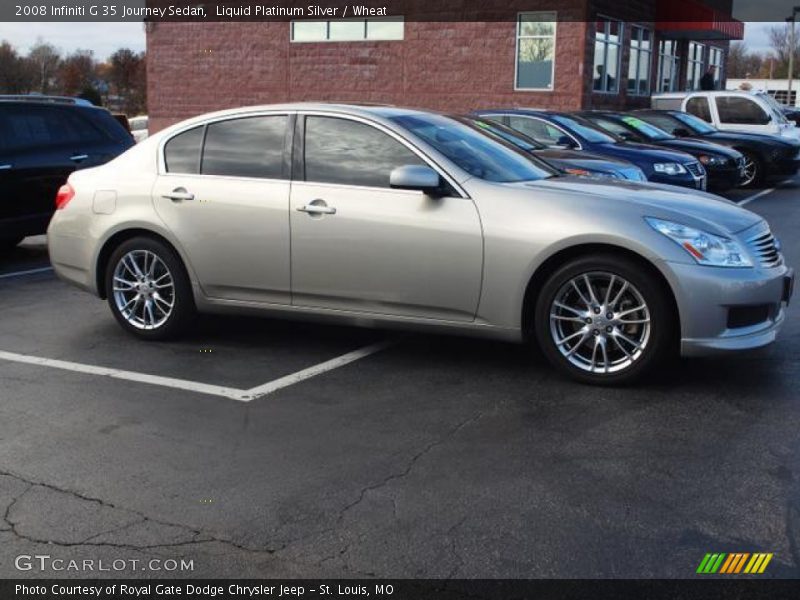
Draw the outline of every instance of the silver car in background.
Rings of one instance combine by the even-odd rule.
[[[144,339],[164,339],[184,331],[196,312],[258,312],[275,316],[323,319],[378,326],[424,329],[518,341],[534,338],[552,363],[579,381],[617,385],[638,378],[676,350],[686,355],[760,347],[775,339],[794,280],[764,219],[714,195],[670,186],[561,176],[543,163],[442,114],[391,107],[312,104],[287,104],[236,109],[198,117],[154,135],[107,165],[73,174],[60,192],[48,235],[50,255],[58,276],[106,300],[121,327]]]

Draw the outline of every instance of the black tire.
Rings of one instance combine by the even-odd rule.
[[[185,268],[180,258],[173,249],[157,239],[146,237],[136,237],[123,242],[112,252],[107,265],[104,281],[107,298],[112,313],[123,329],[144,340],[164,340],[177,337],[186,331],[196,313],[191,283]],[[158,326],[146,329],[136,326],[125,317],[118,305],[114,287],[114,275],[122,259],[132,252],[149,252],[157,257],[171,276],[172,284],[171,296],[167,299],[172,301],[171,311]]]
[[[746,188],[760,187],[765,182],[765,167],[760,157],[755,153],[748,151],[742,151],[746,161],[750,162],[752,164],[754,171],[753,175],[740,183],[739,187]]]
[[[669,360],[676,354],[676,320],[665,284],[640,263],[625,256],[609,253],[576,258],[559,267],[546,281],[537,300],[534,317],[535,337],[545,357],[561,372],[582,383],[615,386],[630,384],[638,380],[659,364]],[[557,295],[562,301],[566,293],[579,294],[571,291],[571,282],[577,278],[582,282],[584,274],[607,282],[605,289],[600,284],[594,297],[613,296],[609,300],[591,308],[587,306],[585,315],[563,311],[554,305]],[[649,317],[648,325],[620,325],[613,320],[601,321],[602,317],[614,314],[611,309],[597,316],[593,312],[601,306],[611,305],[618,290],[623,288],[621,279],[629,283],[629,297],[643,299],[646,313],[632,313],[631,318],[643,321],[645,316]],[[562,345],[565,337],[559,329],[564,327],[583,332],[576,338],[582,345],[571,358],[566,356],[554,338],[561,334]],[[590,344],[594,341],[595,347],[601,340],[594,340],[599,334],[608,344],[602,354],[605,358],[604,370],[608,364],[610,372],[593,372],[595,354],[591,353],[591,363],[582,367],[574,363],[588,360],[583,355],[597,350]],[[641,335],[644,342],[638,351],[617,334],[634,337]],[[621,319],[626,309],[637,302],[624,303],[627,297],[624,293],[620,304],[615,304]],[[561,316],[551,318],[551,310],[563,312]],[[613,354],[618,355],[620,363],[615,365],[612,359]],[[613,292],[605,294],[609,286]],[[586,323],[586,319],[592,319],[592,324]],[[574,318],[561,319],[574,314]]]
[[[20,243],[24,240],[24,237],[18,237],[14,238],[0,238],[0,252],[8,252],[12,250]]]

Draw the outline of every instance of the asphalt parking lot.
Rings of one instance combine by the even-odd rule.
[[[0,577],[514,577],[692,577],[706,552],[774,552],[764,577],[799,577],[800,569],[800,310],[792,305],[779,342],[764,350],[722,359],[697,359],[666,366],[658,380],[630,389],[595,389],[566,381],[525,347],[484,341],[243,318],[205,317],[191,336],[174,343],[142,343],[119,329],[105,303],[63,284],[49,271],[44,238],[31,238],[0,264]],[[800,267],[800,178],[767,193],[737,192],[728,195],[766,217],[782,240],[788,262]],[[137,566],[109,572],[17,570],[19,555],[45,555],[66,560],[141,561]],[[192,560],[191,572],[142,567],[151,560]]]

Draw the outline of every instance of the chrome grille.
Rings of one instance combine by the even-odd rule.
[[[699,162],[686,163],[685,166],[690,173],[695,177],[701,177],[705,174],[703,168]]]
[[[761,266],[766,267],[773,267],[782,264],[782,257],[780,251],[780,246],[778,242],[771,232],[768,230],[749,239],[747,243],[750,249],[759,260]]]

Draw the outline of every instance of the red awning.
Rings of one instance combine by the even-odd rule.
[[[678,39],[723,40],[742,39],[744,35],[744,23],[735,19],[728,13],[714,9],[697,0],[659,0],[656,11],[656,29],[664,36]]]

